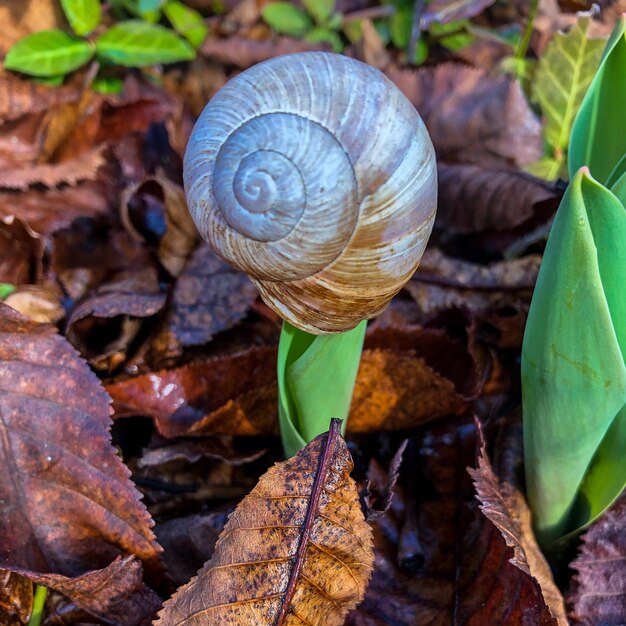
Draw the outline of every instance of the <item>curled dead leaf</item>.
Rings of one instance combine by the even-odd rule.
[[[32,609],[33,601],[33,586],[30,580],[22,576],[6,570],[0,570],[0,623],[4,626],[25,626],[28,622]]]
[[[362,599],[372,568],[371,532],[363,517],[355,484],[350,475],[353,465],[345,443],[339,433],[339,420],[332,420],[330,432],[317,437],[294,457],[271,468],[232,513],[217,543],[213,557],[190,583],[182,588],[165,604],[158,621],[158,626],[225,624],[281,626],[303,623],[319,626],[341,626],[346,614]]]

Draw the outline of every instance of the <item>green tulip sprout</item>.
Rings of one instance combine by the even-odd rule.
[[[570,183],[554,219],[529,312],[522,350],[522,387],[524,422],[524,447],[527,490],[539,543],[550,552],[590,524],[612,504],[626,485],[626,309],[626,128],[623,116],[626,109],[626,53],[625,18],[617,24],[605,50],[599,70],[583,100],[572,129],[569,153]]]

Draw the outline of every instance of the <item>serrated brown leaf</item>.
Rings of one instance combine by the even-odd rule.
[[[178,276],[195,247],[199,236],[189,212],[182,187],[161,176],[148,178],[127,188],[122,195],[121,204],[121,218],[129,233],[138,240],[153,243],[150,239],[158,240],[157,254],[162,265],[173,276]],[[150,225],[155,222],[164,225],[166,230],[162,234],[151,232]]]
[[[292,458],[271,468],[237,507],[217,542],[214,555],[196,577],[166,602],[157,622],[160,626],[222,624],[253,624],[272,626],[303,623],[319,626],[341,626],[346,613],[362,599],[372,568],[371,531],[363,517],[355,484],[350,475],[353,465],[345,443],[339,433],[339,420],[332,420],[329,433],[319,436]]]
[[[515,168],[538,159],[543,153],[540,123],[528,104],[519,84],[509,77],[492,77],[480,69],[448,63],[431,68],[426,68],[418,71],[393,69],[388,71],[388,75],[414,104],[426,124],[439,158],[447,162],[473,164],[488,168]]]
[[[89,615],[97,619],[103,619],[107,626],[148,626],[161,605],[161,599],[143,583],[142,563],[134,556],[118,557],[104,569],[90,571],[75,577],[68,577],[55,574],[44,574],[23,569],[15,568],[20,575],[38,584],[61,593]]]
[[[583,536],[581,548],[577,557],[569,566],[576,571],[571,589],[567,597],[572,624],[583,626],[621,626],[625,623],[626,605],[626,492],[616,502]]]
[[[363,602],[347,617],[346,626],[412,626],[419,624],[442,626],[556,626],[536,582],[509,561],[513,554],[498,529],[479,512],[466,466],[475,462],[475,430],[470,424],[428,431],[415,446],[416,450],[412,463],[404,463],[391,506],[387,514],[373,521],[375,564],[374,571]]]
[[[19,567],[39,572],[75,576],[90,570],[105,567],[118,555],[129,553],[140,557],[155,581],[160,575],[160,549],[151,530],[152,521],[129,477],[129,473],[110,443],[110,400],[98,380],[65,339],[56,333],[53,327],[30,322],[6,305],[0,303],[0,447],[1,463],[11,480],[0,481],[0,498],[3,502],[3,514],[0,518],[0,567]]]
[[[18,574],[5,570],[0,570],[0,623],[4,626],[25,626],[28,622],[32,609],[33,599],[33,586],[30,580]]]
[[[177,280],[174,288],[170,327],[183,346],[200,345],[206,343],[217,333],[231,328],[246,316],[257,297],[257,291],[245,274],[234,269],[215,255],[207,245],[203,244],[194,252]]]
[[[485,169],[472,165],[438,163],[438,182],[439,188],[437,214],[438,226],[452,233],[463,235],[490,229],[498,231],[514,229],[535,216],[535,205],[551,200],[556,204],[559,195],[551,184],[520,171]]]
[[[153,417],[160,432],[168,437],[184,435],[274,435],[278,433],[276,376],[276,350],[272,348],[253,348],[245,352],[194,363],[177,368],[147,374],[106,386],[113,399],[117,416],[144,415]],[[467,402],[455,388],[454,383],[438,373],[423,360],[407,349],[402,352],[378,349],[364,350],[358,373],[347,427],[350,432],[374,432],[381,430],[407,429],[445,415],[459,413],[467,406]]]

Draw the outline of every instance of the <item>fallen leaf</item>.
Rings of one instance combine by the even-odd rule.
[[[491,229],[498,231],[513,229],[534,217],[536,204],[553,200],[556,208],[559,196],[552,185],[523,172],[507,170],[485,169],[472,165],[451,165],[440,162],[438,166],[438,186],[439,184],[437,215],[438,226],[455,234],[465,235]]]
[[[426,7],[422,15],[420,22],[420,26],[422,30],[427,30],[432,23],[446,23],[458,20],[467,19],[471,18],[482,13],[485,9],[493,4],[496,0],[432,0]]]
[[[33,283],[39,279],[42,273],[43,242],[23,221],[14,215],[10,215],[0,221],[0,282],[10,283],[16,285]]]
[[[294,457],[271,468],[234,511],[218,540],[213,557],[190,583],[179,590],[164,606],[157,624],[168,626],[185,623],[190,624],[254,623],[280,626],[297,621],[313,625],[330,626],[343,624],[346,613],[362,599],[372,568],[371,532],[362,516],[355,482],[349,477],[353,465],[345,443],[339,434],[340,420],[332,420],[329,432],[316,438]]]
[[[362,603],[350,613],[346,622],[346,626],[412,626],[416,624],[484,626],[556,626],[536,582],[508,560],[514,555],[499,531],[479,511],[465,466],[473,462],[475,447],[475,430],[471,425],[462,425],[429,431],[417,445],[413,463],[404,465],[388,514],[373,521],[375,564],[373,575]]]
[[[0,622],[5,626],[25,626],[28,622],[32,609],[33,601],[33,586],[30,580],[17,574],[4,570],[0,570]]]
[[[69,577],[56,574],[45,574],[17,568],[14,570],[30,580],[62,594],[91,616],[102,620],[109,626],[148,626],[161,605],[161,599],[143,583],[142,564],[135,556],[118,557],[104,569],[90,571],[79,576]]]
[[[583,626],[622,626],[626,612],[626,536],[624,532],[626,516],[626,494],[622,495],[616,502],[584,535],[578,557],[569,565],[575,572],[572,586],[567,597],[572,623]]]
[[[235,505],[213,508],[210,513],[194,514],[180,518],[176,518],[155,524],[155,532],[158,540],[165,550],[163,556],[168,568],[168,572],[176,585],[181,585],[189,581],[203,565],[213,554],[218,537],[235,507]]]
[[[196,245],[199,236],[189,212],[182,187],[161,176],[147,178],[131,186],[122,194],[121,209],[121,219],[130,234],[138,240],[150,243],[158,242],[158,256],[161,263],[172,276],[178,276]],[[154,232],[156,223],[159,231]]]
[[[94,179],[97,171],[105,162],[104,151],[105,146],[102,145],[75,158],[55,164],[40,164],[27,167],[22,166],[0,170],[0,188],[20,189],[24,190],[36,183],[49,187],[56,187],[62,184],[74,185],[80,181]]]
[[[65,311],[60,301],[60,295],[57,289],[44,285],[24,285],[18,287],[4,299],[4,303],[8,305],[29,319],[36,322],[54,324],[58,323],[65,315]]]
[[[482,513],[499,529],[506,543],[513,551],[513,556],[509,561],[533,580],[539,588],[546,603],[559,626],[568,626],[563,598],[554,581],[550,568],[535,539],[532,527],[531,511],[518,484],[508,481],[502,481],[495,475],[483,441],[481,445],[477,468],[467,468],[473,480]],[[518,419],[510,429],[507,440],[503,441],[500,449],[505,451],[505,463],[514,466],[508,468],[509,479],[512,475],[519,480],[515,473],[521,474],[522,462],[521,439],[521,424]],[[519,442],[517,447],[511,442],[514,438]]]
[[[170,327],[183,346],[201,345],[210,341],[215,334],[233,327],[246,316],[257,296],[257,291],[245,274],[234,269],[215,255],[207,245],[203,244],[192,255],[175,283],[170,321]]]
[[[364,499],[367,509],[367,516],[368,522],[384,515],[391,506],[393,495],[393,490],[397,482],[404,452],[408,444],[408,440],[404,440],[392,458],[389,464],[389,468],[387,472],[382,471],[380,466],[376,459],[372,457],[368,471],[368,477]]]
[[[305,41],[283,37],[279,37],[269,40],[259,41],[241,37],[231,37],[227,39],[216,39],[206,38],[199,51],[203,56],[223,64],[233,65],[241,69],[245,69],[251,66],[276,56],[298,52],[317,50],[325,50],[327,46],[309,43]]]
[[[52,327],[31,322],[2,303],[0,309],[0,344],[2,389],[0,393],[0,431],[2,435],[1,464],[9,469],[12,480],[0,482],[0,498],[4,503],[3,515],[0,519],[0,568],[19,567],[39,572],[75,576],[106,566],[118,555],[130,552],[142,559],[154,581],[161,577],[160,549],[151,530],[152,522],[129,478],[128,471],[109,442],[110,400],[97,379],[64,338],[56,334]]]
[[[114,400],[116,416],[145,415],[153,418],[159,431],[166,437],[220,435],[274,435],[278,433],[276,376],[276,348],[253,348],[241,353],[198,362],[169,370],[145,374],[120,382],[114,382],[105,387]],[[379,430],[409,429],[441,416],[463,412],[468,402],[456,391],[453,383],[436,372],[411,351],[399,353],[388,350],[364,350],[358,374],[347,427],[350,432],[375,432]]]
[[[440,160],[477,165],[486,168],[506,168],[513,169],[539,159],[543,153],[540,123],[529,106],[518,82],[509,77],[491,77],[484,70],[450,63],[445,63],[432,68],[425,68],[417,71],[406,69],[389,69],[387,74],[413,103],[426,125]]]
[[[53,0],[39,0],[34,3],[16,3],[10,2],[0,4],[0,52],[4,56],[11,45],[31,32],[61,27],[63,23],[63,15],[60,5]]]

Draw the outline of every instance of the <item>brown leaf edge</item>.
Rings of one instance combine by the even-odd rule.
[[[506,543],[513,551],[513,556],[508,561],[530,577],[538,588],[550,612],[560,626],[568,626],[563,596],[556,585],[549,566],[540,550],[532,530],[531,513],[524,497],[519,489],[507,482],[500,482],[490,462],[480,423],[475,419],[479,436],[480,446],[477,468],[466,468],[472,478],[481,512],[501,533]]]
[[[346,444],[340,434],[341,420],[332,418],[329,431],[317,437],[295,456],[271,468],[232,513],[217,543],[214,555],[195,578],[176,592],[159,614],[158,626],[254,623],[260,625],[285,626],[291,614],[304,623],[316,626],[341,626],[346,615],[363,597],[373,566],[371,530],[365,521],[359,502],[355,483],[349,476],[353,466]],[[267,540],[251,541],[250,533],[267,530],[271,533]],[[350,577],[356,582],[356,593],[341,581]],[[322,577],[330,588],[324,588],[310,576]],[[262,525],[258,521],[273,518],[281,523]],[[246,530],[246,535],[240,540],[234,537],[236,530]],[[303,483],[311,486],[304,495],[299,490]],[[253,569],[249,572],[232,571],[240,567]],[[291,541],[288,536],[292,530],[298,531]],[[299,524],[295,523],[303,511],[305,516]],[[318,562],[310,554],[315,547]],[[342,559],[332,553],[341,550]],[[282,489],[280,495],[275,494],[275,487]],[[272,533],[280,527],[279,537]],[[331,563],[341,568],[333,570]],[[342,514],[341,523],[335,519]],[[290,564],[289,573],[283,571]],[[321,562],[328,559],[325,567]]]

